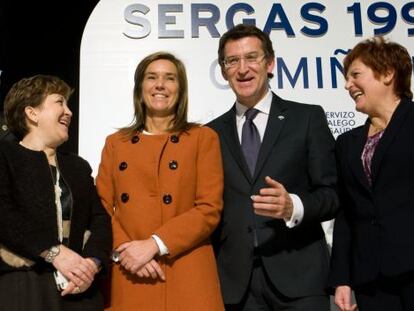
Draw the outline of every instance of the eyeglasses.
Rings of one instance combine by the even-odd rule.
[[[225,68],[230,68],[234,67],[239,66],[242,59],[245,60],[246,63],[250,65],[254,65],[260,63],[266,55],[266,54],[251,53],[243,56],[230,56],[225,58],[223,62]]]

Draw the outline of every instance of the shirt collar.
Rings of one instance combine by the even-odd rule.
[[[266,94],[254,107],[256,109],[260,111],[258,112],[264,113],[268,115],[270,111],[270,108],[272,100],[272,93],[269,88]],[[238,117],[242,117],[248,108],[236,100],[236,114]]]

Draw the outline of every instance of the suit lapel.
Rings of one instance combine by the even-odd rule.
[[[288,110],[283,100],[272,92],[273,97],[265,132],[257,160],[253,182],[255,182],[263,168],[267,160],[270,155],[273,148],[285,123],[288,122]]]
[[[394,112],[391,118],[390,122],[384,132],[378,144],[372,159],[371,168],[372,181],[374,183],[380,169],[382,160],[384,155],[391,143],[398,133],[407,115],[407,111],[411,102],[403,98],[400,103]]]
[[[350,154],[349,155],[350,162],[351,162],[349,166],[351,170],[356,178],[360,183],[367,191],[371,192],[371,188],[369,184],[366,176],[364,170],[361,157],[362,155],[363,149],[365,145],[368,133],[369,121],[367,120],[364,126],[359,130],[352,133],[352,137],[353,139],[351,143],[353,145],[349,149]]]
[[[227,144],[232,155],[236,161],[239,166],[241,170],[249,181],[250,183],[252,178],[248,167],[243,155],[241,148],[237,130],[236,123],[236,118],[235,105],[224,115],[223,125],[223,129],[222,134],[226,143]]]

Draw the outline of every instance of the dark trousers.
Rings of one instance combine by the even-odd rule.
[[[236,305],[226,305],[226,311],[297,311],[329,311],[330,308],[328,296],[313,296],[298,298],[290,298],[283,295],[276,289],[267,275],[260,258],[255,258],[254,265],[248,290],[240,303]]]
[[[414,273],[409,273],[401,276],[392,278],[388,277],[381,277],[375,282],[356,288],[355,289],[355,294],[359,310],[360,311],[390,311],[388,310],[397,311],[410,311],[414,310]]]

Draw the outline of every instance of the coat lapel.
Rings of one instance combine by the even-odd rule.
[[[250,183],[252,178],[247,164],[244,158],[241,148],[237,130],[236,123],[236,111],[234,105],[224,116],[223,125],[223,129],[222,134],[226,143],[227,144],[232,155],[236,161],[239,166],[241,170],[249,181]]]
[[[400,103],[394,112],[391,118],[390,122],[384,132],[378,144],[372,159],[371,168],[371,172],[373,185],[381,167],[381,162],[385,153],[392,142],[398,133],[407,115],[407,112],[411,103],[408,99],[402,99]]]
[[[288,110],[283,100],[279,97],[273,93],[272,104],[269,112],[269,116],[265,132],[262,143],[260,149],[253,179],[253,183],[257,179],[271,153],[272,149],[275,144],[284,125],[288,120]]]

